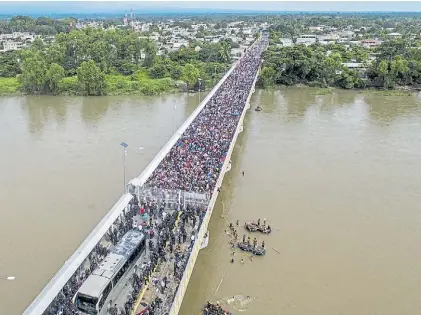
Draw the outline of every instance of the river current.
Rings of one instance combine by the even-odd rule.
[[[315,95],[312,89],[289,88],[275,91],[257,90],[252,99],[252,107],[263,106],[262,112],[249,111],[232,158],[232,170],[227,174],[210,225],[210,243],[199,255],[180,315],[196,315],[207,300],[219,301],[234,313],[278,315],[372,314],[391,315],[418,314],[421,309],[421,212],[421,99],[417,94],[401,97],[342,91],[327,95]],[[137,176],[198,104],[198,95],[177,94],[157,97],[2,97],[0,102],[0,275],[16,275],[16,281],[0,281],[0,314],[20,314],[120,196],[123,190],[123,152],[119,145],[122,140],[129,144],[127,159],[127,180]],[[231,251],[225,231],[228,222],[256,220],[266,218],[274,228],[272,235],[254,235],[266,243],[267,255],[250,261],[249,256],[237,251],[234,264],[229,263]],[[240,239],[245,231],[239,227]]]

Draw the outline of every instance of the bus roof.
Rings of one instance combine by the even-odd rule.
[[[87,296],[99,298],[101,294],[102,293],[109,282],[108,278],[96,275],[91,275],[85,280],[80,288],[79,288],[78,292]]]
[[[127,259],[133,252],[144,238],[144,234],[138,230],[130,230],[123,236],[121,240],[84,282],[78,291],[83,294],[93,297],[99,297],[105,287],[114,276],[121,268],[127,260]]]
[[[120,242],[116,245],[112,251],[112,254],[119,255],[120,255],[126,258],[130,256],[133,251],[143,239],[144,235],[141,231],[137,230],[130,230],[123,236]]]

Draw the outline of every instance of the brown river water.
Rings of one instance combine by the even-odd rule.
[[[313,90],[289,88],[275,91],[257,91],[252,97],[252,108],[259,104],[264,108],[262,112],[249,111],[232,159],[233,167],[226,177],[211,221],[209,246],[201,251],[179,315],[198,315],[206,300],[218,301],[236,314],[347,315],[416,315],[421,313],[421,100],[417,95],[400,97],[358,93],[353,91],[338,91],[330,95],[314,95]],[[123,155],[120,141],[128,142],[127,179],[137,176],[171,136],[173,132],[199,103],[198,95],[177,94],[157,97],[128,96],[92,98],[58,97],[2,97],[0,101],[0,274],[17,276],[15,281],[0,280],[0,315],[20,314],[120,196],[123,190]],[[254,235],[266,243],[267,255],[253,259],[237,250],[234,264],[229,264],[231,250],[225,230],[228,222],[255,220],[266,218],[274,229],[272,235]],[[245,232],[239,227],[240,238]]]

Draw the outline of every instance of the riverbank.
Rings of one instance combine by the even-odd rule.
[[[170,78],[156,79],[152,79],[146,76],[138,77],[133,76],[111,75],[106,75],[105,80],[107,87],[107,95],[115,96],[118,95],[146,95],[150,96],[165,93],[173,93],[181,91],[186,91],[186,84],[182,81],[177,81]],[[26,95],[21,90],[21,84],[17,78],[8,78],[0,77],[0,96],[7,96]],[[368,93],[383,96],[409,96],[417,92],[415,89],[398,89],[386,90],[369,88],[371,89],[351,89],[360,93]],[[73,96],[82,95],[78,87],[77,76],[63,78],[59,85],[60,95]],[[301,84],[292,87],[309,89],[313,95],[327,95],[339,90],[348,90],[335,87],[323,88],[311,87]],[[287,88],[291,86],[277,85],[260,89],[266,90]],[[206,81],[206,86],[210,87],[214,86],[214,82]]]
[[[308,90],[313,95],[326,95],[334,93],[336,91],[348,91],[350,90],[355,91],[358,93],[363,93],[382,96],[410,96],[419,91],[412,89],[409,90],[405,89],[393,89],[387,90],[370,88],[364,89],[344,89],[336,87],[321,88],[317,87],[312,87],[302,84],[291,86],[279,85],[263,88],[259,88],[265,90],[272,90],[270,89],[278,90],[288,88],[288,87],[301,88]]]
[[[139,76],[105,75],[105,81],[107,88],[107,95],[158,95],[164,93],[169,93],[182,91],[186,91],[186,84],[182,81],[174,80],[170,78],[152,79],[146,76]],[[8,78],[0,77],[0,96],[5,96],[26,95],[21,90],[22,85],[19,81],[17,77],[13,78]],[[59,93],[56,95],[82,95],[82,94],[79,88],[78,81],[76,76],[63,78],[59,83]],[[215,83],[207,80],[205,86],[212,87]]]

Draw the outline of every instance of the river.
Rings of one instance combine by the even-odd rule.
[[[180,315],[198,315],[205,300],[218,301],[236,313],[276,315],[375,314],[417,314],[421,308],[421,221],[421,100],[415,95],[408,97],[389,97],[341,90],[329,95],[314,95],[311,89],[289,89],[272,91],[257,91],[252,98],[252,106],[262,105],[263,112],[250,111],[233,155],[233,167],[226,177],[210,225],[210,243],[198,258]],[[177,94],[157,97],[129,97],[125,96],[92,98],[58,97],[0,97],[0,254],[0,275],[15,275],[16,281],[0,281],[0,314],[19,315],[119,197],[123,189],[123,155],[120,141],[128,142],[127,179],[137,176],[170,137],[173,131],[198,105],[198,95]],[[229,238],[224,233],[228,222],[253,220],[267,218],[275,231],[269,236],[255,235],[266,243],[267,256],[250,261],[246,255],[237,251],[234,264],[230,264]],[[242,265],[238,262],[243,256],[246,262]],[[234,301],[228,305],[226,301],[234,296]]]

